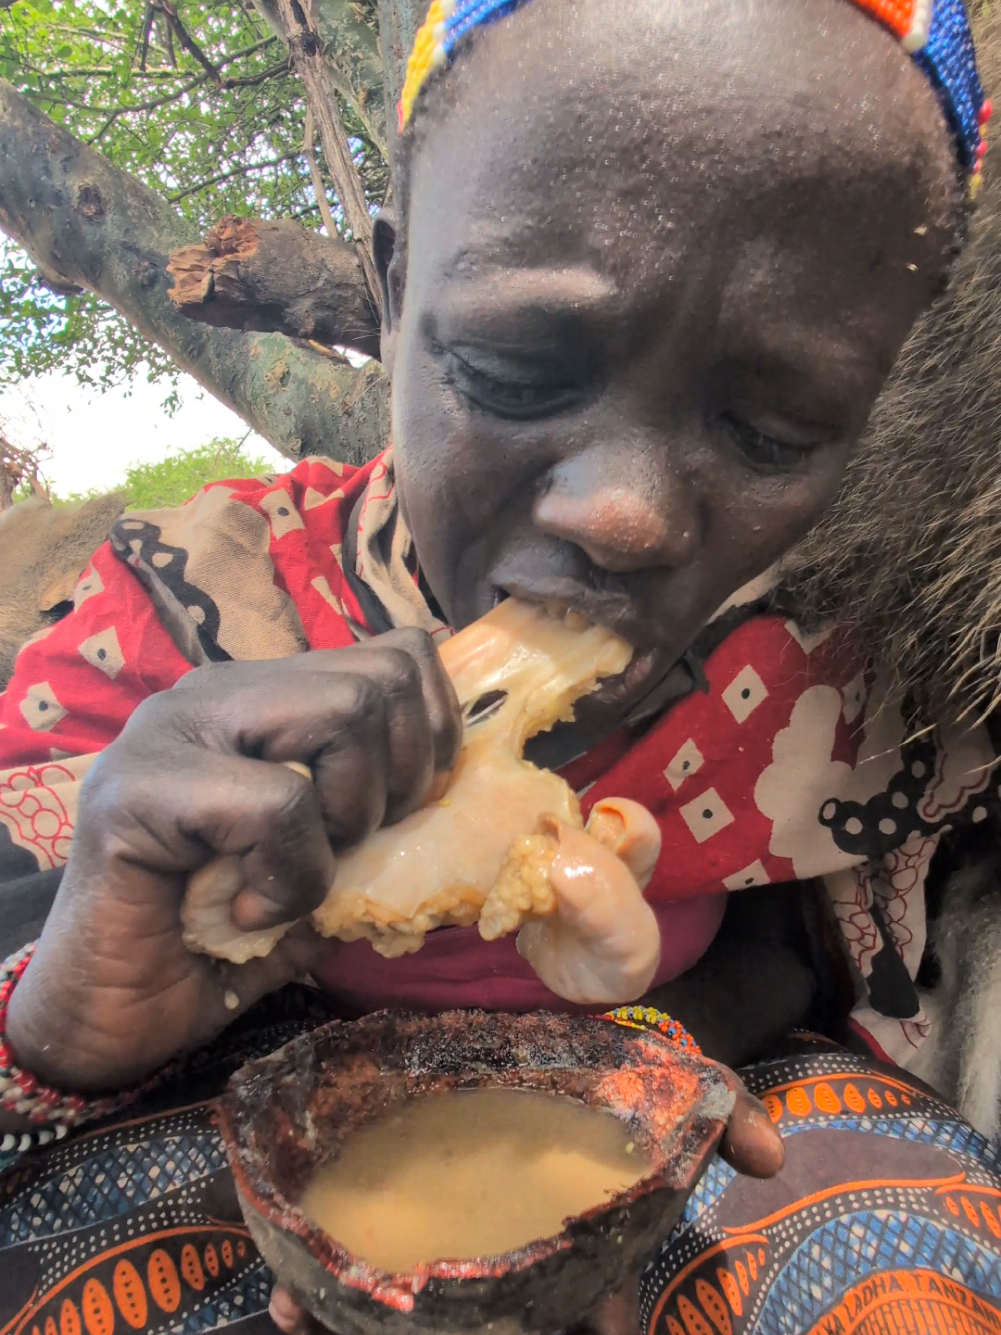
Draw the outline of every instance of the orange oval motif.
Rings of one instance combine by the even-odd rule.
[[[855,1085],[850,1083],[845,1086],[844,1093],[844,1100],[850,1110],[856,1113],[862,1113],[865,1109],[865,1102]]]
[[[116,1306],[128,1325],[137,1331],[146,1325],[148,1312],[148,1303],[146,1293],[141,1278],[134,1265],[126,1259],[121,1259],[116,1266],[113,1278],[113,1289]]]
[[[764,1248],[759,1248],[758,1255],[758,1261],[761,1266],[764,1266],[766,1257],[766,1254]]]
[[[72,1300],[66,1299],[61,1306],[59,1327],[60,1335],[82,1335],[82,1327],[79,1312]]]
[[[950,1213],[957,1217],[960,1215],[959,1207],[953,1198],[947,1196],[945,1199],[945,1204]]]
[[[815,1087],[814,1094],[814,1100],[817,1107],[821,1112],[831,1115],[839,1113],[842,1109],[841,1102],[832,1086],[827,1082],[822,1082]]]
[[[961,1201],[962,1207],[970,1223],[975,1227],[980,1226],[980,1218],[976,1209],[967,1197],[961,1197]]]
[[[734,1314],[738,1316],[742,1314],[742,1299],[735,1278],[731,1272],[720,1267],[716,1272],[716,1278]]]
[[[90,1335],[112,1335],[115,1321],[114,1308],[111,1299],[103,1285],[96,1278],[90,1278],[84,1286],[81,1298],[81,1306],[84,1325]]]
[[[32,1335],[41,1335],[41,1331],[37,1325],[32,1327]]]
[[[204,1257],[205,1267],[212,1278],[216,1278],[219,1274],[220,1268],[218,1255],[215,1248],[212,1244],[208,1244],[205,1248],[203,1253]]]
[[[1001,1228],[996,1217],[990,1207],[986,1202],[981,1202],[981,1213],[988,1228],[995,1237],[1001,1237]]]
[[[868,1090],[868,1100],[872,1107],[878,1110],[883,1108],[883,1101],[879,1094],[873,1087]]]
[[[54,1319],[51,1316],[46,1319],[45,1326],[45,1335],[58,1335],[57,1327]]]
[[[237,1250],[237,1254],[240,1259],[245,1258],[247,1251],[246,1243],[242,1240],[238,1243]]]
[[[752,1281],[757,1279],[757,1263],[754,1256],[750,1251],[746,1255],[747,1264],[750,1275]]]
[[[669,1315],[666,1320],[668,1335],[685,1335],[685,1332],[681,1324]]]
[[[898,1104],[898,1099],[895,1093],[891,1090],[886,1090],[883,1094],[888,1105],[895,1108]]]
[[[749,1294],[749,1282],[746,1268],[740,1260],[735,1262],[735,1269],[740,1288],[745,1296]]]
[[[777,1123],[780,1119],[783,1111],[782,1104],[779,1098],[772,1094],[767,1094],[762,1100],[773,1123]]]
[[[197,1291],[204,1289],[205,1279],[200,1259],[197,1251],[193,1245],[189,1243],[184,1246],[181,1253],[181,1272],[182,1276],[189,1286]]]
[[[181,1299],[181,1286],[176,1266],[170,1255],[164,1249],[156,1249],[150,1256],[147,1268],[147,1282],[151,1297],[159,1309],[166,1313],[172,1313],[179,1307]]]
[[[732,1325],[729,1312],[723,1299],[715,1288],[702,1278],[696,1280],[696,1294],[704,1311],[719,1335],[732,1335]]]
[[[228,1269],[232,1269],[234,1262],[234,1252],[231,1240],[227,1239],[221,1245],[221,1256],[224,1266]]]
[[[795,1086],[786,1093],[786,1102],[790,1112],[796,1117],[807,1117],[812,1110],[812,1106],[809,1095],[803,1087]]]
[[[683,1321],[687,1335],[713,1335],[712,1329],[691,1301],[681,1294],[678,1299],[678,1311]]]

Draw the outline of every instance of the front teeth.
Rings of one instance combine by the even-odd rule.
[[[570,606],[565,600],[553,599],[545,599],[542,604],[547,614],[554,619],[560,621],[569,629],[576,632],[582,632],[590,628],[593,623],[580,611]]]

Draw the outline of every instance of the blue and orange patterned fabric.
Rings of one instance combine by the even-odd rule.
[[[807,1050],[759,1064],[742,1073],[749,1090],[762,1098],[786,1145],[786,1166],[777,1178],[764,1182],[741,1177],[716,1158],[688,1203],[685,1214],[644,1275],[641,1288],[641,1329],[648,1335],[994,1335],[1001,1330],[1001,1164],[998,1151],[943,1102],[899,1070],[814,1041]]]

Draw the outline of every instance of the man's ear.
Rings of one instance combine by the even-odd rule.
[[[387,372],[391,374],[396,335],[399,325],[405,286],[405,271],[403,259],[397,244],[397,228],[395,214],[391,209],[381,209],[374,219],[372,241],[373,256],[380,283],[382,307],[381,350],[381,360]]]

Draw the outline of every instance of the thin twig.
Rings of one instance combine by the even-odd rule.
[[[221,77],[218,69],[204,52],[194,38],[189,34],[180,18],[174,0],[155,0],[159,8],[182,47],[190,54],[217,85],[221,83]]]
[[[339,233],[327,198],[323,181],[315,156],[314,148],[315,142],[315,129],[312,111],[307,102],[304,125],[303,155],[306,159],[315,198],[325,227],[330,237],[337,237]]]
[[[262,171],[280,165],[298,156],[298,151],[291,151],[276,158],[260,163],[247,164],[242,166],[206,179],[177,193],[167,196],[168,202],[175,203],[202,189],[229,179],[256,171]]]

